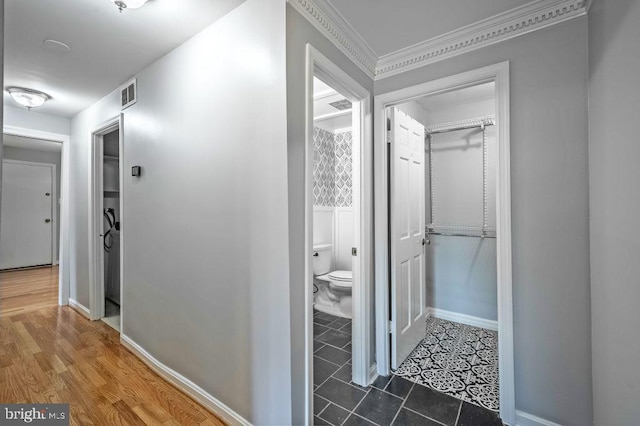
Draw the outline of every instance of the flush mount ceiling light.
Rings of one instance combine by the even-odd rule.
[[[48,100],[52,97],[45,93],[36,90],[18,87],[8,87],[7,91],[14,100],[21,105],[25,107],[29,110],[32,108],[38,107],[44,104]]]
[[[139,8],[144,5],[147,1],[148,0],[111,0],[118,8],[121,13],[123,9],[135,9]]]

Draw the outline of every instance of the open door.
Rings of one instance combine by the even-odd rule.
[[[424,126],[396,108],[389,108],[390,169],[391,231],[391,368],[395,370],[406,358],[425,336],[426,303],[425,256],[425,131]]]

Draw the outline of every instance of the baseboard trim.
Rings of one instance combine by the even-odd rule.
[[[75,300],[76,299],[69,298],[68,301],[68,305],[73,309],[88,319],[90,319],[90,313],[89,309]]]
[[[516,410],[516,426],[561,426],[560,424],[544,419],[528,413],[522,411]]]
[[[131,339],[125,335],[121,334],[121,344],[129,350],[155,372],[178,389],[229,424],[241,426],[250,425],[252,424],[230,408],[207,392],[195,383],[159,361],[143,348]]]
[[[455,322],[496,331],[498,330],[498,321],[485,319],[468,315],[436,308],[428,307],[427,310],[427,316],[429,316]]]

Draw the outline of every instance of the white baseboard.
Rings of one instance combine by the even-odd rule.
[[[229,424],[238,426],[251,425],[247,420],[207,392],[195,383],[159,361],[131,339],[123,334],[121,334],[121,344],[127,348],[150,368],[159,375],[180,390]]]
[[[436,308],[428,307],[427,310],[427,316],[429,316],[455,322],[496,331],[498,330],[498,321],[485,319],[464,314],[457,313]]]
[[[90,313],[89,309],[75,300],[76,299],[69,298],[68,301],[68,305],[73,309],[88,319],[90,319]]]
[[[561,426],[560,424],[550,421],[522,411],[516,410],[516,426]]]

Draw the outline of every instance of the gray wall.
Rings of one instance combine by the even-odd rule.
[[[56,225],[57,231],[57,237],[56,241],[58,257],[53,261],[58,261],[60,254],[60,247],[59,243],[60,239],[60,224],[61,220],[60,211],[60,204],[58,201],[61,196],[61,190],[60,186],[61,178],[61,151],[57,152],[49,151],[42,151],[9,146],[5,146],[3,159],[7,159],[31,162],[44,163],[51,163],[56,165],[56,181],[55,183],[58,200],[55,200],[57,219]]]
[[[66,135],[70,135],[70,119],[41,113],[36,110],[29,111],[24,108],[20,108],[9,105],[4,105],[4,125],[8,125],[18,127]]]
[[[304,287],[305,280],[304,269],[305,262],[304,253],[304,196],[305,108],[305,66],[306,44],[309,43],[325,55],[364,87],[373,92],[373,81],[369,78],[291,6],[287,5],[287,122],[288,156],[289,239],[290,291],[292,385],[291,392],[294,424],[304,424],[304,386],[305,364],[304,317],[305,298]],[[371,339],[373,349],[374,339]],[[371,331],[373,337],[373,327]]]
[[[137,75],[138,103],[124,111],[123,144],[124,171],[141,164],[142,176],[136,179],[125,172],[123,226],[124,277],[122,305],[122,332],[163,363],[188,378],[254,424],[291,424],[287,178],[285,7],[285,0],[249,0]],[[120,112],[117,91],[72,118],[71,142],[73,223],[72,248],[75,257],[73,297],[86,306],[89,302],[87,248],[90,132]]]
[[[585,426],[592,424],[591,359],[588,196],[587,89],[588,82],[587,19],[581,18],[376,82],[376,93],[382,93],[508,60],[511,66],[511,126],[513,267],[516,408],[561,424]]]
[[[637,425],[640,421],[640,342],[638,338],[640,325],[640,284],[640,264],[637,257],[640,252],[640,234],[635,226],[640,214],[640,145],[638,141],[638,114],[640,110],[640,58],[638,46],[640,39],[640,2],[633,0],[596,0],[590,12],[589,23],[589,69],[590,73],[589,114],[591,250],[592,326],[593,356],[594,420],[595,425],[628,426]]]

